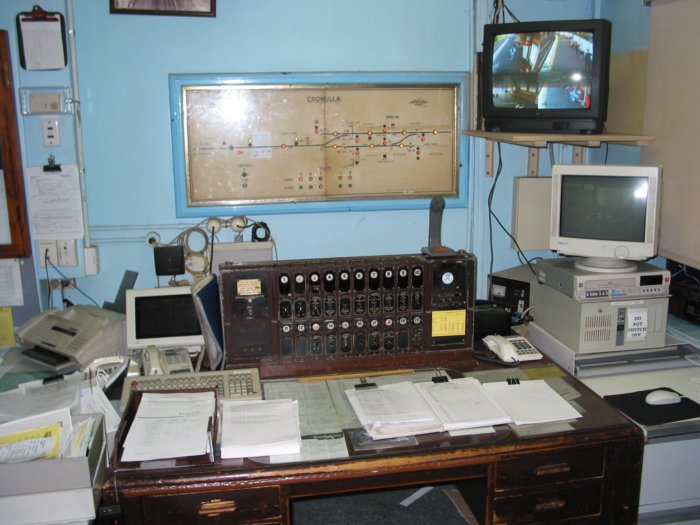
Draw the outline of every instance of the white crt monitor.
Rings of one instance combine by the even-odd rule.
[[[624,272],[636,269],[635,261],[645,260],[657,255],[660,211],[661,167],[625,165],[554,165],[552,169],[552,192],[549,248],[563,255],[583,257],[576,260],[576,266],[583,270],[603,272]]]
[[[199,352],[205,343],[199,323],[190,286],[180,286],[178,287],[164,287],[126,290],[126,310],[127,348],[131,350],[140,349],[152,345],[162,348],[186,347],[192,353]]]

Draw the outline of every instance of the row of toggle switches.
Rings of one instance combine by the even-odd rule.
[[[281,299],[279,306],[279,313],[280,319],[303,318],[314,318],[355,315],[377,315],[383,313],[418,311],[423,310],[423,293],[417,290],[412,291],[400,291],[396,294],[389,292],[373,292],[368,295],[359,293],[353,296],[347,295],[342,295],[338,298],[332,295],[326,295],[325,297],[313,296],[308,301],[304,298],[288,299]]]
[[[318,293],[322,290],[327,293],[333,293],[336,289],[342,292],[353,290],[357,291],[387,289],[399,288],[404,289],[409,287],[420,288],[423,283],[423,268],[419,266],[411,267],[401,267],[396,270],[392,268],[378,269],[380,268],[366,270],[362,269],[355,270],[345,269],[337,271],[312,272],[307,276],[300,272],[292,274],[284,273],[279,274],[279,295],[300,294],[306,293],[307,285],[310,293]]]

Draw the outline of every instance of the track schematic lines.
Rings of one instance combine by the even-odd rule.
[[[216,88],[186,87],[182,92],[183,119],[189,204],[194,205],[335,200],[361,198],[420,197],[438,194],[455,194],[457,174],[456,86],[419,87],[387,86],[330,88],[326,87],[270,87],[253,89],[224,87]]]

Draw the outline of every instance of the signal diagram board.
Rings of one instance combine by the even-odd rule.
[[[459,84],[372,84],[321,84],[317,85],[275,84],[221,84],[209,85],[178,83],[178,94],[173,94],[171,80],[171,105],[176,96],[181,116],[182,154],[188,206],[204,206],[360,199],[412,198],[457,194],[458,154],[458,110]]]

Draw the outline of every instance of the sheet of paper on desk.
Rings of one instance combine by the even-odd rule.
[[[415,387],[413,383],[405,381],[396,384],[382,385],[376,388],[367,388],[347,390],[346,395],[363,427],[373,439],[383,439],[437,432],[441,432],[443,427],[442,423]]]
[[[505,412],[509,414],[515,424],[543,423],[571,419],[580,418],[581,414],[575,409],[543,380],[532,380],[530,381],[522,381],[518,384],[510,384],[503,382],[484,383],[484,387],[493,397]]]
[[[462,378],[442,383],[419,383],[415,386],[443,423],[444,429],[450,431],[469,428],[474,428],[509,423],[512,419],[503,409],[496,404],[492,397],[479,381],[473,378]]]
[[[288,399],[256,401],[232,401],[224,399],[222,403],[221,458],[245,458],[299,453],[301,449],[301,438],[299,424],[298,402]]]
[[[342,458],[347,458],[349,454],[346,445],[344,433],[305,436],[301,440],[301,449],[299,453],[293,454],[283,454],[270,456],[270,463],[298,462],[315,461]]]
[[[211,424],[215,409],[215,398],[213,392],[193,392],[189,393],[144,393],[129,431],[124,441],[124,449],[121,461],[130,462],[204,455],[211,451]]]

